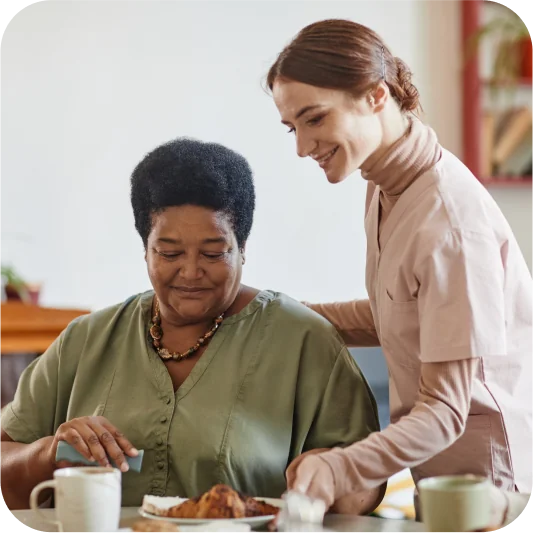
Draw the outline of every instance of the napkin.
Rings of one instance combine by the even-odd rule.
[[[277,531],[304,531],[308,532],[317,531],[325,531],[322,526],[326,509],[326,505],[322,500],[310,498],[304,494],[294,491],[288,491],[281,496],[284,501],[284,505],[277,518]]]

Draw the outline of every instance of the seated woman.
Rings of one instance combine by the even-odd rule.
[[[332,325],[300,303],[280,293],[245,286],[241,282],[246,243],[252,226],[255,196],[251,170],[244,157],[220,145],[179,138],[155,149],[138,164],[131,177],[131,198],[135,223],[144,245],[148,273],[153,289],[129,298],[125,302],[74,320],[42,356],[29,366],[21,377],[14,401],[2,413],[2,491],[9,508],[27,508],[30,490],[38,483],[54,476],[56,448],[59,440],[67,441],[88,459],[94,458],[103,466],[112,458],[123,472],[123,506],[139,506],[144,494],[195,496],[221,482],[252,496],[278,497],[286,490],[285,469],[298,455],[315,449],[347,446],[379,429],[375,402],[367,384]],[[382,492],[377,489],[358,496],[358,512],[368,512],[378,504]],[[139,448],[145,450],[141,473],[129,472],[123,455],[135,456]]]

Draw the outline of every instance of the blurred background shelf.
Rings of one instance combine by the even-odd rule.
[[[462,121],[463,143],[463,161],[484,186],[494,188],[531,188],[532,142],[532,52],[531,37],[522,20],[513,12],[501,4],[483,0],[462,0],[461,10],[464,63],[462,79],[463,105]]]
[[[495,79],[488,78],[481,80],[482,83],[489,86],[499,87],[506,88],[506,87],[514,89],[518,88],[522,88],[531,90],[533,83],[531,78],[527,77],[519,77],[511,81],[506,81]]]
[[[532,184],[532,176],[526,176],[516,177],[512,176],[510,177],[504,176],[496,176],[498,177],[482,178],[480,180],[481,183],[488,187],[514,187],[531,188]]]

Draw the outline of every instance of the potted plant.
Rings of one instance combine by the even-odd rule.
[[[25,281],[12,266],[2,265],[1,270],[2,284],[4,291],[7,300],[15,300],[22,301],[26,303],[31,303],[32,299],[30,296],[30,292],[28,289],[28,285]]]
[[[515,85],[521,78],[532,79],[532,41],[526,26],[520,17],[507,8],[501,15],[483,25],[471,37],[468,49],[468,55],[479,49],[482,42],[488,39],[494,44],[494,54],[492,65],[491,81],[497,85]]]

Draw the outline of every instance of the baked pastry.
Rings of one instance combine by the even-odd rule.
[[[279,512],[279,508],[248,496],[241,494],[225,484],[217,484],[208,491],[196,498],[193,498],[168,509],[164,515],[170,518],[191,518],[214,519],[231,519],[260,516],[275,515]]]
[[[165,522],[162,520],[141,520],[134,523],[131,527],[134,533],[180,533],[179,527],[169,522]]]
[[[267,503],[261,500],[257,500],[251,497],[245,497],[245,509],[246,517],[264,516],[271,515],[277,515],[280,509],[273,505]]]
[[[212,519],[223,518],[228,519],[245,517],[245,504],[239,493],[232,489],[226,485],[219,484],[214,486],[207,492],[196,498],[191,499],[174,507],[168,509],[166,516],[174,518],[207,518]]]
[[[165,516],[171,518],[184,518],[188,519],[193,518],[198,518],[198,502],[200,498],[198,497],[196,498],[189,499],[182,503],[172,507],[166,510]]]

